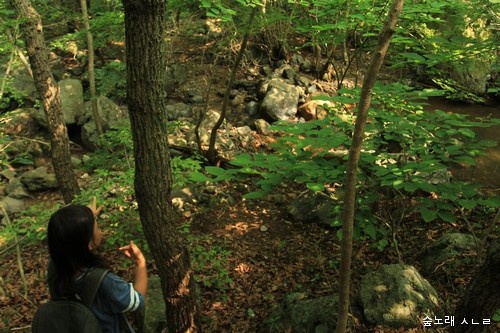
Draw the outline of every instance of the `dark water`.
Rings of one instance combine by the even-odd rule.
[[[476,166],[466,167],[457,167],[452,170],[453,175],[458,179],[480,184],[489,189],[495,191],[500,191],[500,125],[496,125],[488,128],[477,128],[475,131],[478,139],[487,139],[497,141],[497,146],[487,150],[486,155],[479,158]],[[466,114],[473,117],[482,117],[491,116],[495,118],[500,118],[500,105],[477,105],[461,103],[453,103],[444,99],[433,98],[426,102],[430,105],[424,107],[428,110],[440,110],[453,113]]]

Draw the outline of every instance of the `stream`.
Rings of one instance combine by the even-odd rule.
[[[500,125],[496,125],[488,128],[476,128],[475,131],[478,139],[487,139],[497,141],[497,146],[488,149],[485,156],[479,157],[475,166],[460,166],[452,168],[453,176],[458,179],[473,183],[478,183],[487,190],[497,192],[500,188]],[[453,103],[445,99],[439,98],[432,98],[427,101],[428,105],[423,108],[430,111],[435,110],[440,110],[453,113],[466,114],[473,117],[482,117],[491,116],[496,118],[500,117],[500,104],[490,105],[485,105],[458,103]]]

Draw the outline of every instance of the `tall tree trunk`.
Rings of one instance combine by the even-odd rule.
[[[464,296],[457,306],[455,312],[455,326],[451,327],[451,332],[456,333],[480,333],[487,332],[489,327],[493,333],[495,324],[491,321],[490,326],[483,325],[483,320],[492,318],[496,310],[500,309],[500,290],[499,286],[500,280],[500,239],[497,239],[491,244],[485,261],[474,278],[470,281]],[[465,318],[468,324],[461,324]],[[472,324],[472,320],[477,324]]]
[[[355,207],[356,185],[356,175],[368,114],[369,107],[371,102],[372,90],[383,61],[388,49],[391,38],[394,32],[397,21],[405,0],[394,0],[389,10],[387,18],[383,28],[379,35],[379,39],[378,44],[366,74],[362,87],[352,142],[350,149],[345,184],[346,186],[342,219],[343,220],[341,254],[339,284],[339,300],[338,319],[336,329],[336,333],[341,333],[345,332],[347,326],[349,305],[350,283],[352,248],[353,230]]]
[[[69,203],[73,200],[74,196],[80,193],[80,189],[72,165],[68,134],[62,110],[59,87],[52,74],[49,62],[49,58],[43,35],[41,19],[39,15],[32,6],[29,0],[10,0],[17,14],[22,21],[21,26],[32,71],[35,85],[38,92],[42,99],[44,110],[48,123],[50,133],[52,162],[57,180],[65,203]]]
[[[88,72],[90,89],[90,93],[92,109],[92,114],[94,122],[96,126],[97,134],[102,136],[103,132],[102,121],[99,114],[95,83],[94,58],[94,54],[93,39],[90,27],[87,4],[87,0],[81,0],[80,3],[81,3],[82,17],[84,25],[86,31],[87,43],[88,67]]]
[[[172,177],[167,132],[166,93],[166,45],[164,41],[164,33],[166,29],[166,0],[123,0],[125,15],[127,70],[127,98],[134,144],[135,164],[135,192],[144,233],[154,258],[160,276],[163,294],[166,305],[166,314],[169,333],[184,332],[201,332],[200,316],[196,301],[194,276],[190,266],[190,259],[186,242],[178,232],[179,219],[171,200]]]

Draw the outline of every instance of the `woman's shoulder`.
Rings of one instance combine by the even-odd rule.
[[[104,277],[101,283],[101,289],[107,293],[110,294],[110,293],[125,292],[129,293],[130,292],[130,288],[133,288],[131,283],[130,283],[114,273],[110,271],[108,271]]]
[[[111,309],[111,313],[116,313],[134,311],[144,305],[144,298],[134,288],[132,283],[128,282],[112,272],[108,272],[102,282],[99,291],[99,296]]]

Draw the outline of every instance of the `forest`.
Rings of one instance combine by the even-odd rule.
[[[30,332],[34,312],[50,299],[47,283],[47,224],[52,213],[70,203],[87,205],[94,199],[105,208],[96,219],[105,237],[98,252],[108,260],[113,272],[131,282],[135,273],[118,249],[132,240],[142,249],[148,264],[149,288],[144,311],[127,316],[136,332],[500,332],[500,148],[498,142],[500,131],[500,0],[3,0],[0,9],[0,332]]]

